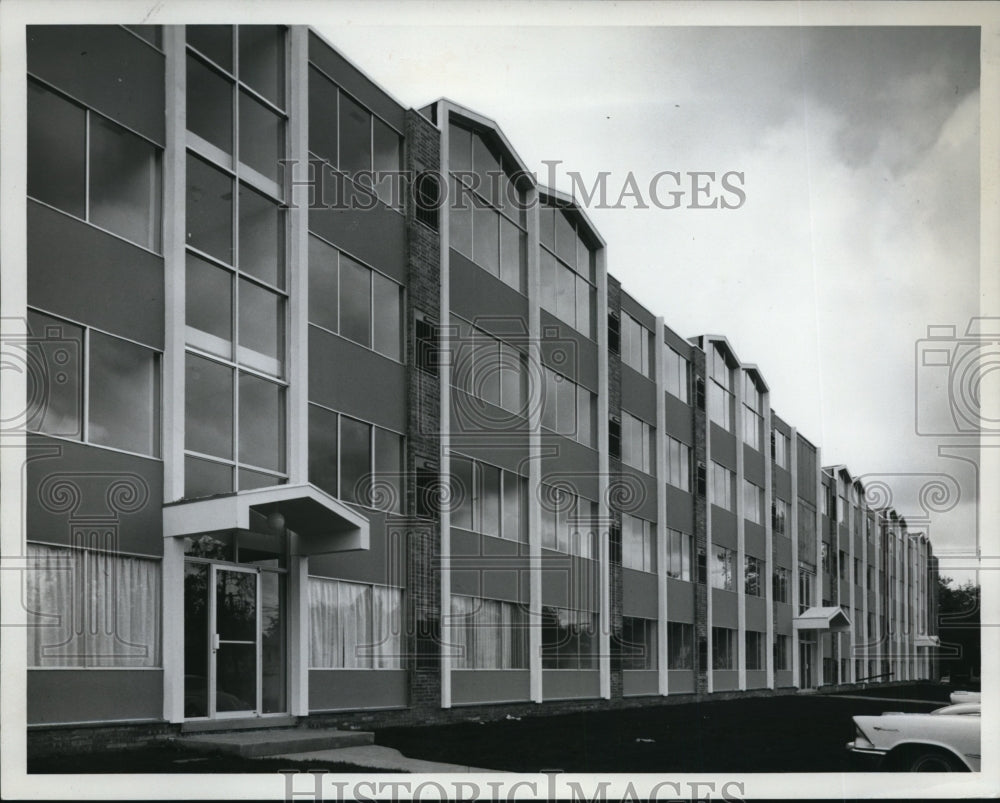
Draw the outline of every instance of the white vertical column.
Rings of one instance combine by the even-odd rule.
[[[773,497],[773,469],[772,456],[769,444],[772,429],[770,407],[769,391],[762,393],[762,437],[764,464],[764,509],[763,513],[765,529],[765,602],[766,628],[765,645],[766,687],[773,689],[775,685],[775,670],[773,658],[775,637],[773,595],[773,577],[775,568],[773,546],[773,519],[771,514]]]
[[[817,570],[814,577],[814,603],[822,605],[823,570],[821,557],[823,532],[822,527],[822,495],[824,491],[822,480],[823,475],[821,457],[821,449],[817,446],[815,452],[815,541],[817,561]],[[821,686],[824,682],[823,649],[824,636],[822,631],[816,631],[816,687]]]
[[[296,716],[306,716],[309,712],[308,696],[309,636],[308,557],[299,554],[298,536],[289,532],[290,563],[288,577],[289,623],[289,713]]]
[[[667,502],[666,479],[667,474],[665,393],[664,360],[665,356],[664,329],[664,318],[658,316],[655,320],[654,355],[654,369],[656,400],[656,425],[657,429],[656,464],[655,472],[657,493],[657,556],[656,567],[657,571],[658,605],[657,611],[658,653],[657,658],[659,695],[669,694],[668,646],[668,588],[666,559],[667,555]]]
[[[737,581],[736,585],[738,624],[737,646],[738,662],[738,689],[746,690],[746,606],[745,585],[745,508],[744,491],[745,469],[743,400],[744,396],[745,370],[742,366],[737,366],[734,371],[736,377],[734,423],[734,430],[736,445],[736,457],[735,506],[737,533]]]
[[[789,442],[789,459],[791,486],[790,519],[792,578],[791,598],[793,619],[798,616],[801,602],[799,597],[800,579],[800,567],[798,549],[799,506],[798,497],[798,437],[796,427],[791,427]],[[800,688],[799,631],[793,626],[791,640],[791,653],[792,681],[794,687]]]
[[[862,676],[866,678],[870,675],[869,665],[872,635],[868,626],[868,601],[869,593],[868,574],[868,551],[869,529],[868,512],[863,493],[859,491],[858,506],[861,516],[861,530],[860,534],[862,555],[861,560],[862,564],[861,591],[862,596],[861,617],[862,624],[860,630],[863,635],[864,640]]]
[[[609,409],[608,331],[607,250],[605,246],[596,251],[597,303],[598,387],[598,453],[599,467],[598,509],[600,552],[600,624],[599,645],[600,693],[602,698],[610,700],[611,692],[610,636],[611,632],[610,612],[610,559],[608,522],[610,517],[608,495],[610,466],[608,445]]]
[[[875,625],[877,637],[876,645],[874,649],[875,675],[882,675],[882,650],[886,635],[882,623],[882,613],[885,605],[882,588],[880,582],[882,567],[882,552],[884,532],[883,515],[876,511],[874,520],[875,564]],[[885,679],[880,677],[878,681],[882,683]]]
[[[441,352],[446,358],[439,361],[440,423],[440,481],[445,489],[451,487],[450,457],[451,399],[451,370],[453,351],[450,326],[450,208],[446,205],[440,218],[440,327],[439,344]],[[450,652],[450,631],[451,627],[450,604],[451,591],[450,562],[450,542],[451,511],[449,504],[442,504],[440,513],[440,633],[441,707],[451,708],[451,678],[452,658]],[[449,107],[443,100],[439,104],[437,117],[440,128],[440,155],[441,175],[449,176]]]
[[[851,484],[846,486],[845,510],[848,520],[848,590],[849,600],[851,609],[848,654],[848,682],[856,682],[855,659],[855,653],[857,642],[856,636],[858,631],[856,622],[858,609],[856,603],[857,590],[854,570],[855,548],[854,544],[855,538],[854,491],[854,486]]]
[[[541,403],[528,404],[528,485],[529,606],[529,673],[530,699],[537,703],[543,702],[542,633],[541,515],[540,498],[541,472]],[[534,187],[527,192],[527,259],[529,383],[534,376],[540,399],[544,383],[541,348],[539,245],[539,194]]]
[[[711,441],[712,423],[708,410],[710,406],[708,399],[710,391],[711,373],[714,346],[711,341],[706,341],[705,395],[706,405],[705,427],[706,509],[705,522],[706,534],[706,684],[707,693],[711,694],[714,690],[714,675],[713,664],[714,660],[713,637],[713,588],[711,580],[712,543],[712,506],[714,499]]]
[[[185,361],[184,346],[185,304],[185,165],[186,111],[185,30],[183,26],[163,26],[163,41],[165,60],[165,149],[163,159],[164,210],[163,231],[165,294],[165,335],[162,365],[162,418],[163,502],[179,500],[184,495],[184,432]],[[163,717],[170,722],[182,722],[184,715],[184,561],[182,540],[170,537],[163,541],[162,577]]]

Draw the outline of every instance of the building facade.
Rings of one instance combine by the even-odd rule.
[[[302,26],[30,26],[28,30],[27,353],[30,359],[27,482],[28,723],[36,731],[75,724],[123,726],[372,713],[462,712],[467,706],[631,705],[671,698],[928,678],[933,672],[935,563],[931,545],[841,466],[823,468],[820,449],[775,413],[762,369],[741,360],[725,336],[682,337],[620,286],[605,242],[574,199],[536,181],[495,122],[444,99],[416,111],[400,105],[315,33]]]

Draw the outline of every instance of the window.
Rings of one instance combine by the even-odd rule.
[[[149,141],[117,125],[96,112],[78,105],[32,80],[28,80],[28,122],[27,169],[28,196],[118,235],[149,250],[159,252],[161,248],[161,149]]]
[[[401,589],[384,586],[363,584],[310,576],[308,583],[310,616],[310,669],[402,669],[404,627]]]
[[[773,653],[774,669],[777,671],[791,669],[790,656],[790,639],[788,635],[776,634],[773,649]]]
[[[765,646],[766,634],[762,632],[745,630],[746,670],[762,670],[766,669],[765,658]]]
[[[525,541],[527,534],[527,482],[525,478],[503,469],[452,453],[451,463],[453,511],[451,525],[483,534],[518,541]]]
[[[830,547],[829,543],[824,541],[821,545],[821,567],[823,572],[828,574],[832,572],[831,566]]]
[[[438,375],[438,365],[439,351],[437,325],[423,314],[418,312],[415,316],[415,356],[414,363],[418,369],[434,376]]]
[[[765,560],[745,554],[744,571],[744,593],[748,595],[760,597],[764,595],[764,577],[766,577],[766,565]]]
[[[800,500],[798,514],[798,538],[799,558],[815,566],[816,562],[816,512],[814,506]]]
[[[584,387],[546,367],[544,371],[545,383],[542,410],[542,426],[552,431],[569,437],[588,447],[593,447],[596,441],[596,407],[597,397]]]
[[[598,507],[596,502],[580,497],[561,487],[542,484],[541,496],[542,536],[542,547],[590,559],[594,554],[593,546]]]
[[[854,564],[853,581],[856,586],[860,586],[862,583],[862,566],[861,561],[858,557],[854,559]]]
[[[759,524],[763,524],[765,512],[764,489],[744,479],[743,486],[744,517],[750,521]]]
[[[622,428],[621,419],[612,415],[609,419],[608,441],[609,439],[609,457],[621,460],[622,455]]]
[[[356,101],[313,64],[309,67],[309,152],[352,180],[353,184],[335,179],[336,186],[342,189],[337,199],[341,203],[355,202],[360,208],[371,208],[376,198],[388,206],[398,208],[402,201],[399,182],[402,159],[401,135],[397,131]]]
[[[697,582],[704,585],[707,581],[707,563],[705,549],[700,546],[697,550],[696,558],[697,562]]]
[[[693,645],[694,641],[694,625],[676,622],[667,622],[668,634],[668,669],[694,669]]]
[[[623,362],[647,378],[653,379],[651,354],[653,354],[653,333],[641,324],[626,312],[622,312],[621,319],[621,353]]]
[[[28,431],[72,439],[154,457],[159,455],[160,366],[159,355],[152,350],[131,342],[29,310],[28,315],[29,339],[26,345],[27,359],[36,369],[26,373],[29,408],[26,424]]]
[[[622,566],[635,570],[656,573],[656,540],[655,523],[623,513],[622,518]]]
[[[688,387],[689,381],[688,377],[689,365],[687,360],[671,348],[667,347],[664,350],[664,383],[666,391],[684,403],[688,403]]]
[[[726,510],[734,511],[735,484],[735,474],[714,461],[711,465],[712,472],[712,504]]]
[[[649,474],[655,472],[655,428],[644,421],[623,411],[622,416],[623,439],[622,448],[622,459],[625,464]]]
[[[596,256],[579,232],[581,228],[566,211],[544,205],[539,208],[542,249],[540,255],[541,306],[591,339],[595,339],[596,305]],[[623,360],[629,357],[624,317],[621,321],[621,348]]]
[[[542,611],[542,669],[596,669],[598,656],[597,615],[588,611],[575,610],[543,606]]]
[[[762,450],[763,416],[763,394],[749,373],[743,372],[744,381],[743,412],[744,417],[743,436],[744,442],[756,450]]]
[[[875,567],[870,565],[867,568],[867,589],[869,592],[873,592],[877,591],[876,584]]]
[[[712,587],[730,591],[736,591],[735,559],[736,552],[727,548],[713,545],[711,555],[711,583]]]
[[[669,436],[666,436],[666,455],[667,483],[682,490],[690,492],[691,488],[690,475],[691,452],[689,446]]]
[[[703,497],[706,495],[707,486],[706,467],[704,463],[698,462],[696,469],[696,492],[698,496]]]
[[[457,345],[457,353],[452,373],[454,383],[476,398],[515,414],[526,414],[528,386],[527,373],[527,357],[516,348],[475,327],[467,327],[463,324],[462,336]]]
[[[658,626],[657,620],[625,616],[622,620],[622,635],[621,639],[622,655],[622,670],[654,670],[658,668]]]
[[[377,272],[361,264],[314,235],[309,237],[309,322],[353,341],[397,361],[401,361],[402,289],[400,285]]]
[[[799,570],[798,582],[799,596],[799,613],[801,613],[813,605],[814,596],[813,591],[815,584],[815,574],[800,565]]]
[[[772,528],[775,535],[786,535],[788,526],[790,525],[790,514],[789,503],[775,496],[772,501]]]
[[[451,176],[451,246],[514,289],[524,294],[526,285],[526,221],[523,192],[516,186],[520,172],[517,163],[497,150],[482,134],[452,124],[449,129],[449,157]]]
[[[849,567],[848,569],[849,558],[848,553],[841,549],[838,554],[838,574],[840,579],[844,580],[848,579]]]
[[[711,381],[709,385],[709,395],[708,402],[710,419],[722,428],[729,432],[733,431],[734,400],[733,385],[733,370],[729,365],[719,345],[713,344],[709,351],[708,358]]]
[[[309,481],[336,498],[383,510],[401,512],[403,503],[403,437],[398,434],[340,414],[315,404],[309,404]]]
[[[668,577],[685,581],[692,581],[692,563],[691,558],[693,542],[693,536],[668,528],[666,536],[667,543],[666,570]]]
[[[712,627],[713,670],[733,670],[737,668],[738,662],[738,631],[728,628]]]
[[[790,573],[788,569],[783,567],[775,567],[773,574],[773,598],[775,602],[790,603]]]
[[[772,431],[772,439],[773,449],[772,458],[777,466],[785,469],[789,469],[790,440],[789,436],[776,429]]]
[[[620,318],[615,312],[609,312],[608,319],[608,345],[609,351],[616,354],[620,354],[621,348],[621,323]]]
[[[32,667],[156,667],[160,665],[161,570],[159,561],[128,556],[105,549],[89,550],[44,546],[29,543],[24,607],[29,613],[27,632],[27,666]]]
[[[454,669],[526,669],[528,665],[528,640],[527,617],[522,606],[514,603],[466,596],[452,595],[451,601],[452,626],[451,630],[453,665]]]

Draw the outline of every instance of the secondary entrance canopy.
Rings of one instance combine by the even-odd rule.
[[[840,606],[822,607],[811,607],[793,619],[793,629],[797,631],[807,630],[840,632],[849,630],[851,625],[849,618]]]

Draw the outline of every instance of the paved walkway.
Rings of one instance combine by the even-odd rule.
[[[817,695],[820,697],[826,697],[836,699],[849,699],[899,703],[912,703],[934,705],[938,707],[943,707],[951,704],[947,701],[904,698],[898,698],[862,695],[841,694],[833,693],[835,694]]]
[[[349,763],[354,765],[386,770],[399,770],[412,773],[495,773],[500,771],[460,765],[414,759],[405,756],[395,749],[376,745],[366,745],[286,754],[268,757],[300,761],[317,760]]]

